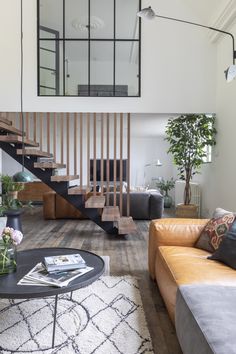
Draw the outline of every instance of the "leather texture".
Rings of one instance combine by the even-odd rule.
[[[149,270],[151,278],[155,280],[155,268],[156,254],[158,247],[163,245],[178,246],[184,246],[193,247],[197,240],[202,230],[209,220],[210,219],[195,219],[173,218],[168,218],[164,219],[153,220],[150,224],[149,231]]]
[[[64,219],[66,218],[85,219],[85,216],[78,210],[59,195],[52,191],[53,192],[50,192],[44,193],[43,198],[43,214],[45,219]]]

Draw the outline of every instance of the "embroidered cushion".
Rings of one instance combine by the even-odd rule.
[[[223,213],[220,217],[218,212],[218,214],[214,213],[214,215],[216,215],[219,217],[213,217],[207,224],[201,233],[199,238],[195,246],[197,248],[199,248],[208,251],[212,253],[216,250],[217,250],[225,235],[230,229],[234,221],[235,217],[234,213],[224,211],[227,213]]]

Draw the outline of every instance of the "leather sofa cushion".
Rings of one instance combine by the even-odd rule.
[[[193,247],[197,240],[202,230],[208,221],[208,219],[196,219],[168,218],[164,219],[153,220],[150,224],[149,231],[149,258],[149,268],[150,276],[154,279],[156,278],[155,273],[155,268],[156,254],[159,246],[186,246]]]
[[[232,269],[225,265],[219,262],[206,259],[211,254],[203,250],[190,247],[170,246],[162,246],[159,248],[160,256],[168,272],[170,277],[175,281],[177,285],[199,283],[204,284],[208,284],[235,285],[236,279],[236,272]]]

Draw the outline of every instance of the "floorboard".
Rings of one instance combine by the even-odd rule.
[[[147,256],[148,234],[149,221],[136,221],[137,229],[137,233],[124,236],[114,236],[106,234],[102,229],[92,222],[88,220],[44,220],[41,207],[38,206],[23,214],[22,219],[24,238],[18,249],[25,249],[47,247],[74,247],[94,252],[100,255],[106,255],[110,256],[110,267],[111,275],[117,276],[128,274],[137,277],[140,289],[147,321],[156,354],[182,354],[176,336],[174,328],[169,318],[156,284],[149,277],[147,265]]]

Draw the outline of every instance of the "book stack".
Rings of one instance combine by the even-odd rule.
[[[39,263],[24,276],[18,283],[18,285],[47,286],[63,287],[66,286],[75,279],[82,276],[87,273],[94,269],[91,267],[87,266],[84,260],[80,254],[72,254],[68,255],[62,255],[46,257],[44,258],[43,262]]]
[[[38,157],[37,160],[38,163],[50,163],[48,162],[52,163],[50,162],[55,162],[53,155],[50,157]]]

